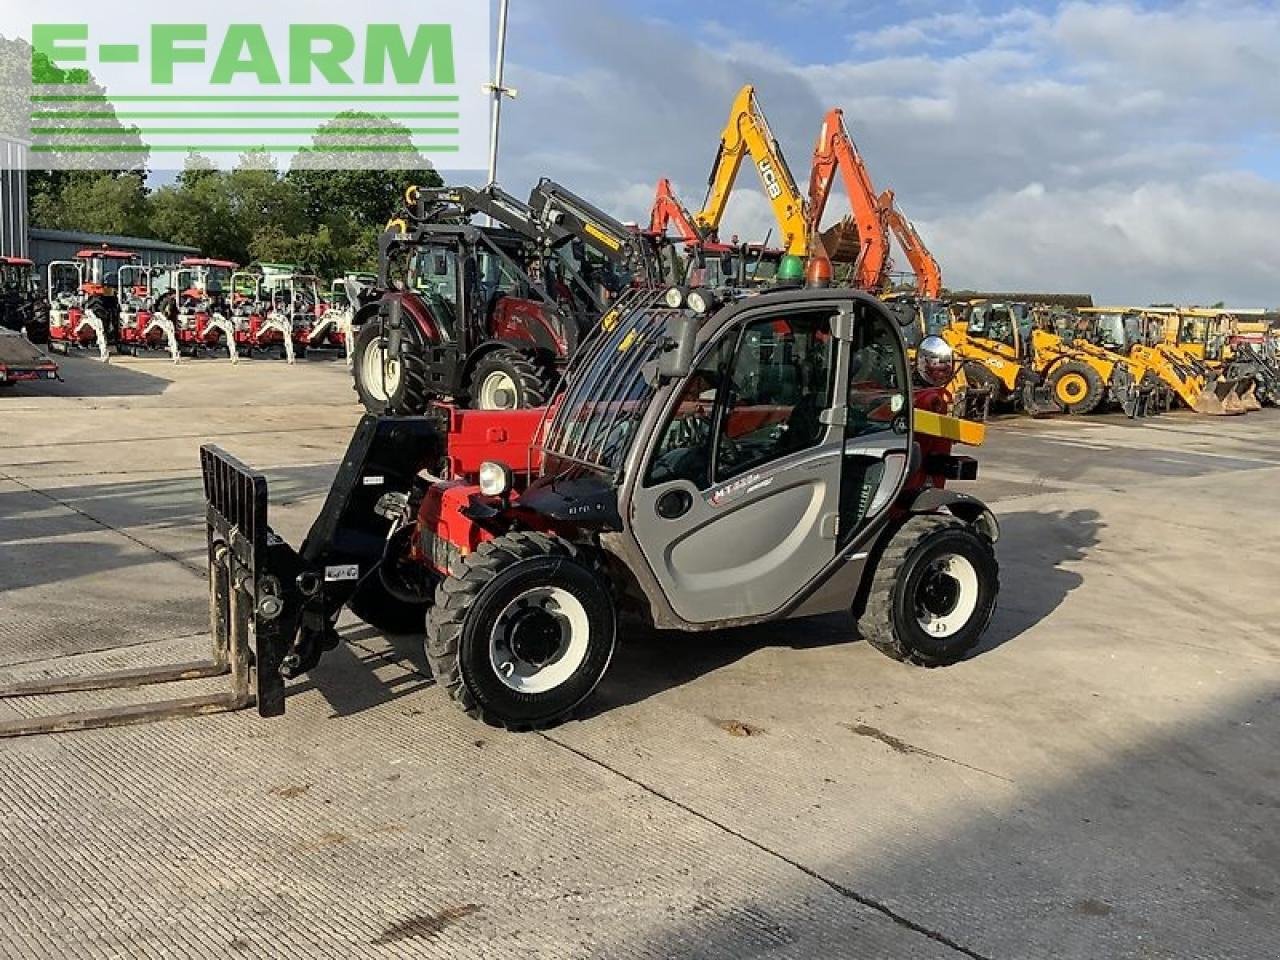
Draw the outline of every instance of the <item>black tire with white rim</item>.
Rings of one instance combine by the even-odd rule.
[[[392,411],[401,415],[418,415],[427,412],[431,399],[427,387],[426,363],[423,347],[415,330],[407,326],[402,332],[402,345],[399,357],[389,357],[387,350],[387,338],[382,324],[375,319],[367,322],[358,330],[353,348],[352,363],[355,389],[362,405],[371,414],[382,415]]]
[[[863,610],[856,623],[861,638],[891,658],[930,667],[957,663],[977,645],[992,618],[999,589],[999,571],[992,541],[975,528],[950,515],[922,515],[910,517],[891,538],[878,561]]]
[[[427,618],[427,658],[437,682],[468,713],[491,724],[519,729],[545,727],[565,718],[591,694],[610,665],[616,640],[616,611],[604,572],[584,549],[561,538],[532,532],[514,532],[487,543],[457,564],[437,590],[435,604]]]
[[[469,379],[469,405],[472,409],[489,410],[528,409],[545,406],[554,387],[553,376],[536,357],[512,348],[502,347],[488,352],[476,362]]]

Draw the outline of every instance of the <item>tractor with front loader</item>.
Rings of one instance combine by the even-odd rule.
[[[565,719],[590,695],[609,667],[626,613],[658,628],[697,632],[851,611],[860,637],[894,659],[932,667],[956,662],[976,648],[991,618],[998,594],[997,521],[985,504],[948,486],[976,476],[977,462],[953,452],[954,442],[981,443],[984,427],[934,413],[944,388],[915,389],[899,325],[883,303],[854,289],[788,289],[720,302],[716,291],[636,288],[614,303],[576,353],[552,402],[542,409],[470,410],[437,404],[421,417],[366,416],[357,429],[321,513],[298,550],[271,530],[266,479],[214,446],[203,448],[214,661],[75,681],[75,689],[230,673],[232,692],[111,711],[2,722],[1,736],[205,713],[255,704],[264,717],[285,711],[285,681],[308,672],[341,641],[335,625],[344,606],[379,630],[425,630],[427,658],[439,687],[463,710],[488,722],[524,730]],[[920,372],[932,385],[950,382],[955,360],[946,343],[931,337],[918,347]],[[10,696],[69,689],[62,676],[0,692]]]
[[[480,410],[525,409],[543,406],[578,344],[606,308],[606,302],[636,285],[653,287],[664,272],[658,239],[623,225],[559,185],[545,179],[536,185],[527,205],[493,186],[480,190],[464,187],[409,190],[406,212],[380,237],[378,299],[362,307],[354,319],[353,369],[356,393],[369,413],[424,414],[438,397]],[[499,226],[482,226],[471,222],[479,214],[490,218]]]

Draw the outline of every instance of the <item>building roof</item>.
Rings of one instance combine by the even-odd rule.
[[[199,254],[199,248],[179,245],[153,239],[72,231],[54,230],[42,228],[32,228],[29,232],[31,241],[61,242],[83,247],[101,247],[104,243],[109,247],[190,255]]]

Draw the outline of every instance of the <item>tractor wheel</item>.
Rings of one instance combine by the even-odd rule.
[[[923,515],[910,518],[890,539],[877,564],[863,611],[857,620],[857,630],[863,639],[892,659],[932,667],[958,662],[978,643],[993,614],[999,587],[999,572],[992,541],[954,516]]]
[[[514,349],[503,347],[485,354],[476,364],[469,379],[469,407],[479,410],[527,409],[545,406],[555,386],[545,366],[532,356]]]
[[[1053,398],[1068,414],[1085,414],[1093,412],[1101,405],[1106,393],[1106,386],[1100,375],[1086,363],[1079,361],[1069,361],[1056,367],[1049,376],[1048,385]]]
[[[391,412],[403,415],[421,415],[429,409],[431,397],[427,388],[426,360],[420,340],[412,328],[405,328],[400,358],[387,358],[386,337],[377,320],[370,320],[359,329],[353,350],[354,389],[367,412],[378,416]]]
[[[518,531],[486,543],[454,567],[450,575],[437,589],[435,604],[427,619],[427,657],[437,683],[468,713],[493,725],[525,729],[547,726],[566,717],[591,694],[608,667],[615,647],[616,613],[604,572],[578,547],[558,537]]]

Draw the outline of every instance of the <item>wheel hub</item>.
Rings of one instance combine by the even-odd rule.
[[[562,632],[560,621],[542,608],[526,608],[513,615],[508,627],[510,648],[517,658],[536,668],[544,667],[553,659],[561,646]]]
[[[559,586],[541,586],[530,589],[512,600],[495,619],[490,632],[490,663],[499,680],[511,689],[524,694],[548,693],[569,680],[585,662],[589,647],[590,626],[586,609],[575,595]]]
[[[932,559],[921,574],[915,589],[914,605],[917,622],[926,633],[940,639],[952,636],[962,630],[969,622],[978,607],[979,587],[977,572],[972,562],[960,554],[949,553]]]

